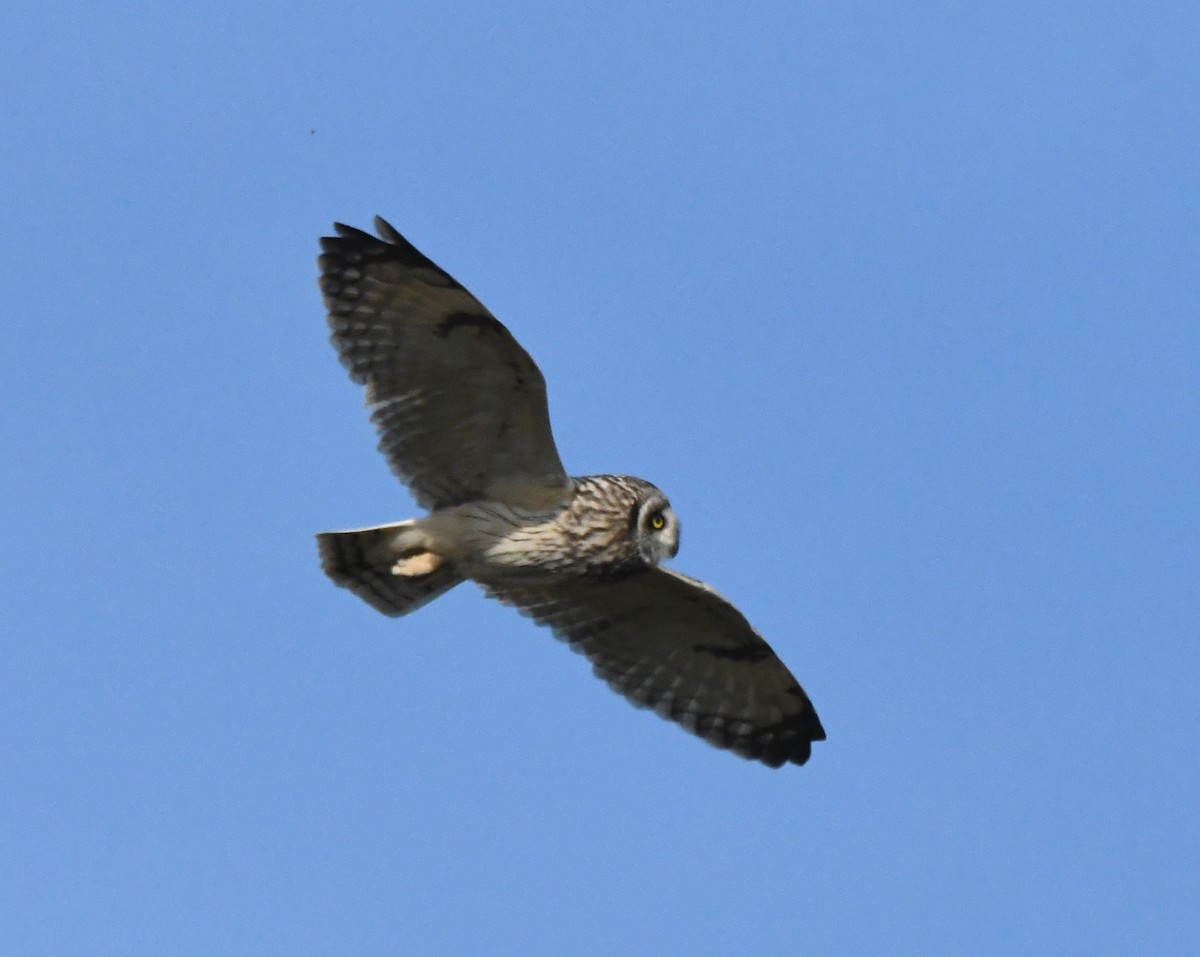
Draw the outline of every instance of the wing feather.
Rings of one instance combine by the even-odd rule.
[[[444,507],[479,498],[496,482],[503,488],[566,486],[567,480],[551,432],[544,378],[535,363],[510,333],[471,293],[402,237],[390,224],[376,217],[377,236],[337,223],[335,236],[322,238],[319,283],[327,309],[332,341],[353,380],[366,386],[366,402],[391,468],[426,508]]]
[[[709,586],[665,568],[653,567],[617,580],[583,578],[541,585],[483,584],[485,592],[544,625],[591,661],[596,674],[635,705],[650,708],[713,744],[776,768],[787,762],[803,765],[811,755],[811,742],[825,739],[825,732],[805,692],[779,658],[736,608]]]

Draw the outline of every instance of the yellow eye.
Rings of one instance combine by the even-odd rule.
[[[655,513],[651,518],[649,524],[653,530],[662,530],[666,524],[666,520],[662,513]]]

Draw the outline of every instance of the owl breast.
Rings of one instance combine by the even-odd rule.
[[[473,502],[436,512],[421,521],[434,538],[437,552],[455,561],[468,576],[480,581],[541,580],[569,576],[617,574],[643,564],[623,509],[618,519],[610,509],[597,509],[595,501],[575,495],[564,505],[553,507],[527,507],[492,501]]]

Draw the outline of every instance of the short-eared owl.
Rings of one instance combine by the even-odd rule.
[[[665,495],[649,482],[619,474],[571,478],[564,472],[551,432],[544,379],[531,358],[502,324],[458,282],[418,251],[384,220],[375,218],[378,237],[340,224],[321,243],[320,280],[334,345],[353,379],[366,387],[366,401],[390,466],[429,514],[407,522],[318,535],[321,564],[329,577],[387,615],[403,616],[469,578],[492,596],[546,626],[591,661],[598,676],[636,705],[648,707],[719,747],[775,767],[808,761],[812,743],[826,734],[802,687],[740,612],[709,586],[660,565],[678,552],[680,525]]]

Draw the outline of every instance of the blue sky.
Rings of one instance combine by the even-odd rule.
[[[1200,22],[1192,4],[514,4],[500,3],[81,5],[20,2],[0,42],[3,291],[9,334],[0,361],[5,598],[0,613],[0,936],[11,954],[1067,954],[1194,953],[1200,945],[1196,683],[1200,670],[1198,399]],[[382,213],[504,320],[545,371],[559,447],[570,471],[638,473],[668,492],[685,528],[676,567],[715,584],[747,613],[809,690],[830,736],[805,767],[771,771],[717,751],[615,697],[547,633],[465,588],[398,622],[380,616],[320,575],[311,534],[414,515],[329,344],[314,277],[317,240],[335,219],[363,226]]]

